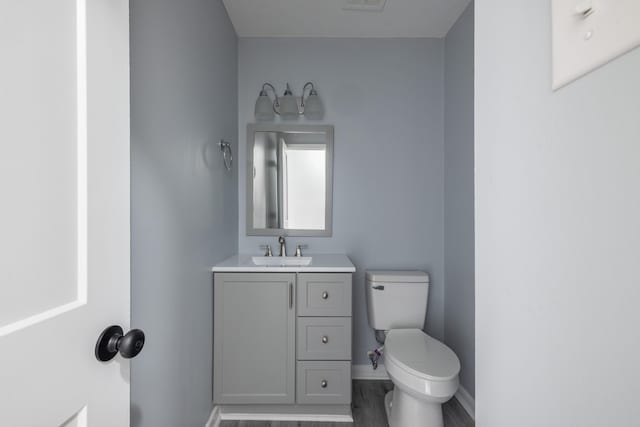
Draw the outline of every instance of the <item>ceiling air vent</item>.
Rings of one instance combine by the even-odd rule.
[[[386,0],[343,0],[344,2],[342,9],[347,10],[373,11],[382,11],[385,5]]]

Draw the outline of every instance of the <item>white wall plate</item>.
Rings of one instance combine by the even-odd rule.
[[[640,45],[640,0],[552,0],[552,11],[553,77],[552,88],[556,90]]]

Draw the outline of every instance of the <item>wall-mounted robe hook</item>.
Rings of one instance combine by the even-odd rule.
[[[230,142],[224,140],[220,140],[219,145],[221,150],[223,154],[223,162],[226,170],[231,172],[233,163],[233,157],[232,150]]]

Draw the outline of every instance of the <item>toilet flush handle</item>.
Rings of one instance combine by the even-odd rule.
[[[375,290],[383,290],[385,289],[383,285],[376,285],[371,287]]]

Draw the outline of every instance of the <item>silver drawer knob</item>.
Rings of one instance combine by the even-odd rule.
[[[323,336],[322,339],[322,343],[326,344],[327,342],[328,344],[328,338],[327,336]]]
[[[321,385],[322,388],[326,388],[328,384],[326,380],[322,380]]]
[[[322,294],[322,299],[326,299],[324,300],[328,299],[329,294],[327,293],[329,292],[325,291]]]

